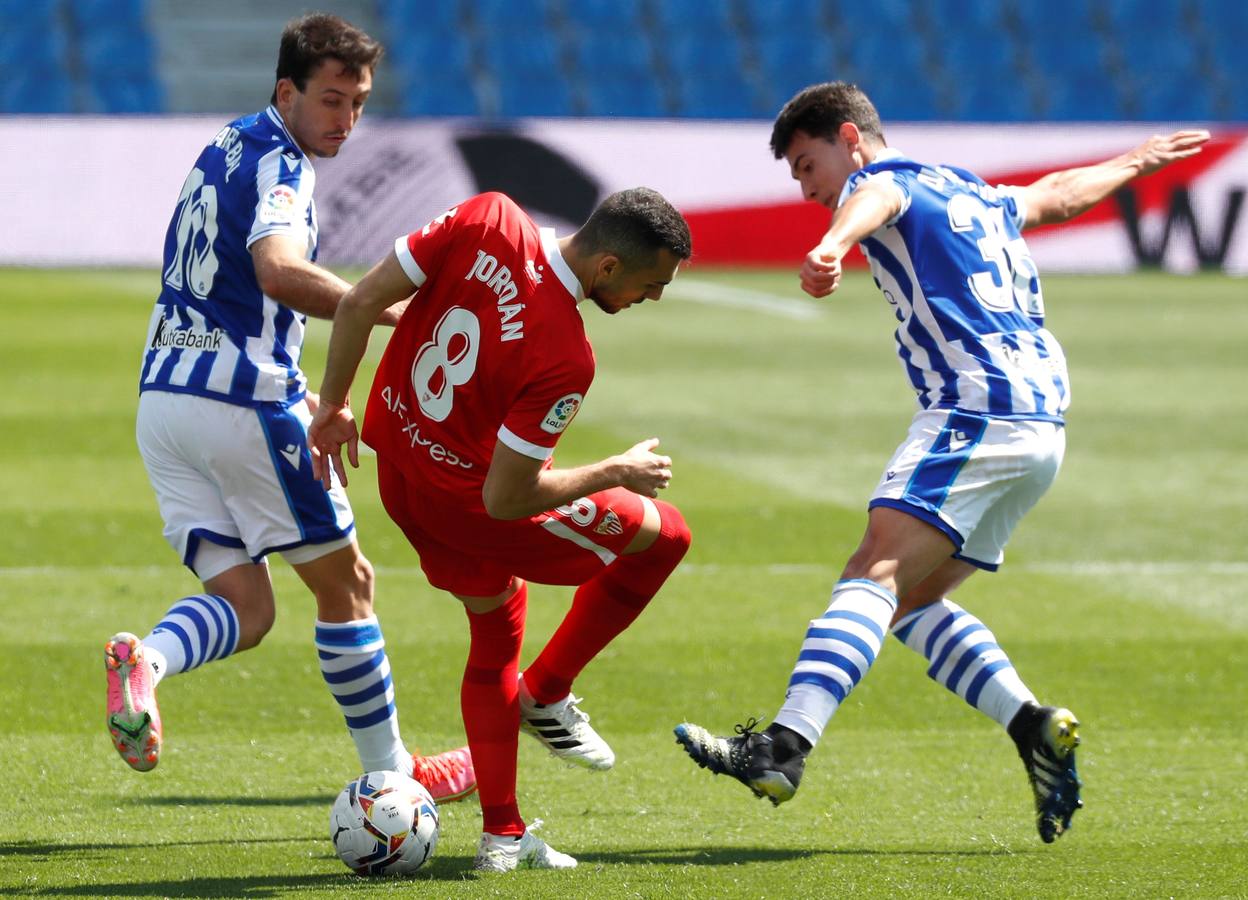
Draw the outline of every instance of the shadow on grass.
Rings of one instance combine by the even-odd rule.
[[[294,875],[262,875],[193,879],[165,879],[103,882],[46,887],[31,892],[38,896],[98,897],[102,896],[202,898],[235,897],[249,898],[279,896],[291,891],[319,889],[339,894],[376,890],[377,881],[337,872]],[[939,850],[910,848],[883,849],[867,848],[804,848],[740,847],[721,848],[701,847],[658,847],[616,852],[581,852],[576,855],[582,866],[597,864],[644,867],[670,865],[727,866],[749,863],[785,862],[821,856],[940,857],[980,857],[1035,852],[1031,849],[1009,850],[999,847]],[[50,856],[61,853],[85,853],[139,848],[152,849],[220,844],[234,845],[320,842],[320,836],[243,840],[187,841],[152,844],[60,844],[25,842],[0,843],[0,855]],[[423,882],[438,882],[475,880],[471,868],[471,856],[434,858],[416,875],[399,880],[416,888]],[[326,863],[333,861],[331,853],[319,855]]]
[[[330,806],[334,797],[328,793],[311,795],[279,797],[250,797],[228,796],[219,797],[205,796],[160,796],[130,799],[126,802],[152,806],[229,806],[252,807],[313,806]]]
[[[887,849],[843,847],[815,848],[737,847],[702,847],[681,848],[668,847],[614,852],[581,852],[576,854],[579,863],[675,865],[721,866],[754,862],[783,862],[820,856],[943,857],[970,857],[1007,856],[1034,852],[1034,849],[1015,850],[997,846],[970,849],[964,848],[944,850],[904,848]]]

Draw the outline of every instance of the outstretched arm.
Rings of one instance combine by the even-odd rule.
[[[543,461],[520,454],[499,441],[496,445],[483,487],[483,502],[487,512],[492,518],[508,520],[528,517],[602,490],[622,486],[636,493],[653,497],[671,481],[671,458],[653,453],[659,442],[658,438],[650,438],[617,455],[595,463],[570,469],[546,468]]]
[[[325,374],[322,382],[318,407],[308,430],[308,443],[312,457],[314,474],[329,488],[331,463],[344,485],[348,482],[341,456],[341,447],[346,444],[351,465],[358,468],[358,432],[349,405],[349,391],[366,348],[371,330],[382,312],[410,295],[414,287],[395,255],[389,255],[375,266],[338,304],[334,315]]]
[[[802,290],[814,297],[825,297],[839,288],[841,276],[841,259],[852,247],[897,214],[901,207],[901,199],[894,190],[868,182],[860,186],[836,212],[829,230],[817,246],[807,255],[799,274]]]
[[[1210,138],[1209,132],[1204,130],[1187,130],[1165,135],[1156,135],[1131,151],[1096,165],[1059,171],[1047,175],[1020,191],[1025,210],[1024,228],[1065,221],[1082,213],[1134,179],[1158,170],[1175,161],[1195,155]]]

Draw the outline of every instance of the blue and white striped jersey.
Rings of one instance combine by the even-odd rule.
[[[882,184],[896,191],[902,200],[900,213],[861,242],[876,281],[901,323],[895,333],[897,350],[921,408],[958,409],[994,417],[1062,422],[1071,397],[1064,355],[1056,338],[1044,326],[1044,311],[1038,272],[1020,232],[1026,214],[1016,191],[1008,186],[990,187],[969,171],[943,166],[926,166],[885,148],[872,163],[850,176],[841,197],[842,204],[862,183]]]
[[[317,242],[317,221],[312,197],[315,181],[314,169],[285,126],[277,109],[271,106],[264,111],[235,120],[221,129],[200,155],[183,186],[166,236],[161,291],[150,322],[139,389],[190,393],[249,407],[264,402],[293,403],[303,396],[307,382],[299,367],[306,317],[264,295],[258,282],[249,248],[255,241],[273,234],[289,235],[315,261]]]

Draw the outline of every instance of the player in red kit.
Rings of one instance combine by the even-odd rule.
[[[384,506],[415,548],[429,583],[451,593],[466,606],[471,642],[461,690],[462,712],[477,775],[484,831],[473,868],[508,872],[521,864],[540,868],[573,868],[575,859],[552,849],[526,829],[516,800],[516,749],[521,727],[539,739],[554,755],[591,769],[610,769],[615,756],[578,707],[570,686],[583,667],[638,616],[679,562],[689,546],[690,534],[677,508],[652,498],[671,481],[671,460],[655,453],[654,437],[600,462],[569,469],[553,467],[553,448],[581,405],[594,375],[594,357],[576,304],[588,298],[609,315],[660,295],[692,250],[688,225],[658,193],[640,187],[608,196],[579,231],[562,239],[537,225],[505,195],[493,193],[473,197],[395,243],[395,252],[377,264],[343,300],[335,316],[320,406],[308,433],[317,471],[328,485],[331,466],[345,480],[342,447],[356,466],[359,437],[347,395],[379,312],[416,292],[388,345],[371,389],[362,437],[377,452],[379,487]],[[578,586],[571,609],[541,653],[522,674],[518,670],[529,582]]]

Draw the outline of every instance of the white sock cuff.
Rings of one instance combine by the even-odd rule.
[[[367,617],[343,623],[331,623],[317,620],[315,624],[315,634],[314,643],[318,650],[327,653],[356,655],[375,652],[385,647],[385,641],[376,614]]]

